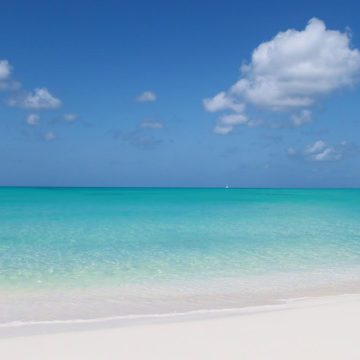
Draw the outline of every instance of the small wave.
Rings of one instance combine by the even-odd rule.
[[[31,321],[13,321],[0,324],[0,328],[15,327],[21,327],[37,325],[87,324],[127,320],[164,319],[182,318],[196,316],[208,315],[237,314],[236,315],[257,313],[295,308],[302,306],[312,306],[316,303],[323,304],[327,300],[342,299],[351,296],[360,296],[360,294],[346,293],[345,294],[329,296],[313,297],[304,297],[284,299],[279,299],[277,303],[273,304],[249,306],[234,308],[210,309],[204,309],[181,312],[142,314],[133,314],[105,317],[82,319],[64,319]]]

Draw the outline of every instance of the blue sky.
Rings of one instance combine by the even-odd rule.
[[[0,71],[0,185],[31,186],[204,186],[277,187],[360,186],[360,124],[358,111],[360,100],[360,27],[358,19],[360,8],[356,1],[328,2],[253,1],[248,3],[237,1],[61,1],[13,1],[2,4]]]

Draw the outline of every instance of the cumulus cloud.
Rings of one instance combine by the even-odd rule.
[[[162,129],[164,128],[164,124],[163,123],[158,121],[153,121],[145,120],[139,124],[141,128],[156,129]]]
[[[36,88],[35,90],[24,95],[14,98],[10,99],[9,104],[11,106],[17,107],[21,107],[33,109],[46,109],[57,108],[61,106],[62,104],[61,100],[55,97],[45,88]]]
[[[291,119],[294,125],[298,126],[311,121],[311,113],[309,108],[326,95],[339,89],[353,86],[359,80],[360,70],[360,51],[351,47],[350,42],[350,35],[346,32],[327,29],[323,21],[313,18],[308,23],[304,30],[300,31],[292,29],[279,33],[271,40],[260,44],[252,53],[251,61],[241,67],[241,77],[229,90],[220,92],[212,98],[204,100],[204,106],[207,111],[218,111],[231,110],[237,113],[243,113],[245,103],[272,111],[287,111],[292,114]]]
[[[155,93],[151,91],[144,91],[143,93],[139,94],[136,98],[137,101],[140,102],[152,102],[156,101],[157,97]]]
[[[279,33],[271,41],[263,43],[253,51],[251,63],[242,67],[243,77],[232,87],[231,92],[235,95],[243,96],[249,102],[274,109],[283,108],[297,108],[312,105],[318,97],[342,87],[352,85],[359,74],[360,66],[360,51],[350,48],[349,34],[326,29],[324,22],[313,17],[303,31],[289,30]]]
[[[12,93],[10,98],[7,102],[8,105],[14,107],[19,107],[38,110],[41,109],[48,109],[57,108],[61,106],[62,104],[61,100],[57,98],[50,93],[47,88],[36,88],[32,91],[28,92],[21,90],[21,84],[19,81],[13,80],[11,75],[12,71],[12,67],[8,60],[0,60],[0,91],[7,91]],[[31,116],[28,117],[31,119]]]
[[[292,147],[288,149],[288,156],[294,156],[301,157],[308,160],[313,161],[319,162],[326,161],[334,161],[342,159],[346,155],[354,152],[355,149],[354,146],[346,141],[342,141],[339,145],[328,145],[324,140],[318,140],[313,143],[306,146],[304,150],[297,151]]]
[[[12,68],[10,64],[7,60],[0,60],[0,80],[4,80],[8,78],[9,78],[10,74],[11,74],[11,70]]]
[[[21,83],[17,81],[15,81],[11,79],[12,67],[8,60],[0,60],[0,91],[15,91],[20,89],[21,85]]]
[[[29,114],[26,119],[26,123],[29,125],[34,126],[34,125],[38,125],[40,120],[40,116],[36,114]]]

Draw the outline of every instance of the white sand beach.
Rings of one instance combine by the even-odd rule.
[[[83,331],[73,331],[43,335],[21,336],[0,339],[0,359],[14,360],[21,359],[139,359],[254,359],[287,359],[321,359],[360,360],[360,295],[344,295],[312,299],[299,300],[282,305],[270,307],[259,307],[258,311],[241,311],[236,315],[203,319],[184,320],[140,325],[135,325],[104,329],[94,329]]]

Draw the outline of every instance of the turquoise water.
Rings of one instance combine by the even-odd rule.
[[[357,291],[360,278],[360,190],[224,189],[180,189],[0,188],[0,318],[0,322],[82,318],[125,315],[132,313],[151,313],[183,311],[206,308],[236,307],[271,299],[305,295],[317,289],[342,292],[346,286]]]

